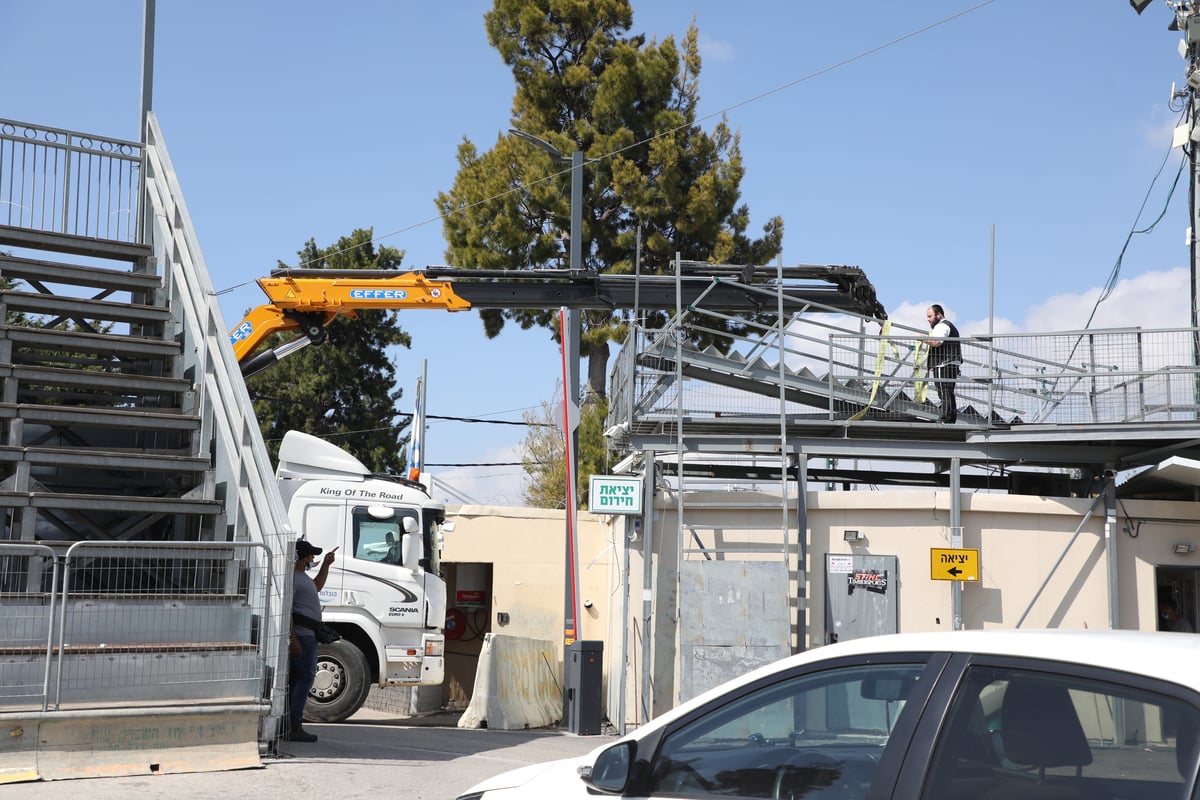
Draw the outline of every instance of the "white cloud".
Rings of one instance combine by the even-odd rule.
[[[1189,271],[1181,267],[1171,270],[1150,272],[1119,282],[1112,292],[1099,307],[1089,328],[1095,329],[1135,327],[1158,328],[1184,327],[1189,325],[1190,305]],[[1084,328],[1101,292],[1100,288],[1093,288],[1081,293],[1057,295],[1031,307],[1022,328],[1028,331],[1078,330]]]
[[[698,45],[701,57],[706,62],[715,62],[728,63],[735,60],[735,48],[728,42],[716,39],[700,33],[698,40]]]
[[[1185,327],[1189,325],[1190,288],[1188,268],[1181,267],[1170,270],[1147,272],[1132,278],[1121,280],[1096,311],[1090,325],[1088,321],[1102,290],[1096,286],[1077,293],[1059,294],[1036,303],[1024,311],[1024,319],[1019,322],[1001,317],[992,321],[992,329],[996,334],[1037,333],[1072,330],[1126,328],[1132,327],[1155,328]],[[935,300],[903,301],[888,313],[895,327],[916,326],[923,333],[926,310]],[[964,337],[986,334],[989,329],[988,319],[960,320],[952,307],[946,307],[947,318],[955,321]]]

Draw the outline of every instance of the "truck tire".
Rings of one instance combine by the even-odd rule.
[[[352,715],[365,703],[371,684],[370,673],[364,653],[344,638],[332,643],[319,645],[316,678],[305,707],[304,720],[311,722],[342,722]]]

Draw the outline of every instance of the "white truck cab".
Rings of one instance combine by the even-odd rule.
[[[433,501],[421,485],[398,478],[372,474],[358,459],[324,440],[296,431],[288,431],[281,445],[276,476],[290,520],[299,535],[327,552],[336,546],[338,554],[320,594],[324,622],[341,633],[342,640],[319,646],[317,677],[305,711],[306,719],[325,722],[341,721],[353,714],[364,703],[371,685],[386,686],[441,685],[444,674],[444,623],[446,615],[446,588],[438,563],[444,507]]]

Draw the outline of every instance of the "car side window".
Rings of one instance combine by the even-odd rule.
[[[1030,797],[1179,799],[1196,768],[1200,710],[1171,696],[1088,678],[1014,669],[974,667],[969,670],[953,702],[933,758],[922,798],[926,800],[1001,800]]]
[[[752,691],[667,733],[651,768],[651,794],[662,795],[858,800],[868,794],[874,773],[895,725],[926,666],[922,663],[883,663],[840,667],[809,674],[799,674]]]

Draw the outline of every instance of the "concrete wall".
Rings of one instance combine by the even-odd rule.
[[[679,615],[690,599],[679,595],[680,561],[705,557],[686,550],[713,547],[711,557],[730,560],[782,559],[785,548],[789,579],[787,603],[792,624],[791,650],[819,646],[825,641],[825,553],[886,555],[898,558],[899,631],[952,630],[952,582],[931,579],[930,550],[950,547],[950,492],[943,490],[808,492],[804,569],[800,568],[794,497],[788,498],[787,535],[778,495],[743,492],[718,492],[688,495],[684,513],[686,532],[681,544],[675,499],[670,493],[656,497],[655,509],[629,543],[628,617],[621,618],[627,517],[597,518],[581,512],[579,520],[580,602],[579,638],[604,640],[608,716],[617,720],[621,683],[607,676],[623,675],[626,700],[625,719],[634,726],[678,703]],[[980,582],[962,585],[962,625],[967,628],[1079,628],[1110,628],[1107,533],[1104,507],[1089,498],[1047,498],[964,492],[961,497],[963,546],[980,550]],[[564,522],[562,511],[465,506],[447,509],[457,528],[445,536],[444,562],[492,563],[492,598],[484,618],[493,632],[558,642],[559,668],[562,660]],[[1200,503],[1122,499],[1116,509],[1116,627],[1153,630],[1156,626],[1156,569],[1166,567],[1200,569]],[[464,643],[465,658],[447,658],[447,694],[466,704],[477,664]],[[650,674],[645,681],[643,598],[650,597]],[[645,583],[644,547],[651,540],[650,582]],[[843,540],[845,529],[859,530],[864,538],[854,544]],[[1175,555],[1175,544],[1192,544],[1194,553]],[[621,658],[621,632],[627,636],[625,658]],[[500,612],[510,615],[507,625],[497,623]]]
[[[453,581],[455,564],[482,563],[492,565],[490,606],[482,612],[467,611],[477,631],[556,642],[556,672],[560,677],[564,651],[565,537],[565,514],[560,510],[481,506],[448,506],[446,519],[454,521],[455,529],[445,534],[442,559],[452,580],[448,588],[450,605],[454,606],[455,588]],[[578,639],[606,640],[609,617],[620,612],[619,567],[611,541],[613,525],[582,511],[578,516],[579,599]],[[465,708],[473,689],[482,635],[447,642],[446,679],[443,691],[447,704]],[[500,614],[507,614],[507,622],[501,625]]]

